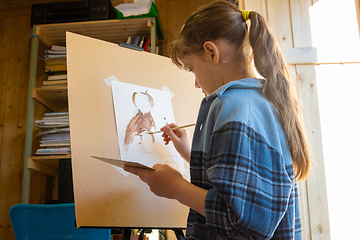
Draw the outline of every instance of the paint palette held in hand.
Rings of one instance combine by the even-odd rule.
[[[130,162],[117,159],[113,159],[100,157],[92,156],[92,157],[105,162],[109,163],[109,164],[123,168],[125,166],[141,168],[151,170],[155,170],[152,168],[150,168],[146,166],[136,162]]]

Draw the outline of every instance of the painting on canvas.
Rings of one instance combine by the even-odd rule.
[[[170,93],[166,91],[125,83],[112,80],[111,84],[118,139],[120,150],[120,155],[122,160],[134,162],[138,162],[146,166],[151,167],[157,163],[164,164],[168,164],[179,171],[184,175],[188,175],[184,163],[184,161],[174,147],[172,143],[165,145],[162,139],[161,133],[153,134],[148,133],[157,131],[162,127],[167,124],[175,122],[173,111],[171,103]]]

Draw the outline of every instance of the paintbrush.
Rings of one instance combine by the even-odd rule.
[[[170,129],[175,130],[188,127],[195,126],[195,122],[194,124],[190,124],[176,127]],[[152,134],[164,132],[165,131],[160,131],[162,130],[153,132],[149,131],[148,134]]]

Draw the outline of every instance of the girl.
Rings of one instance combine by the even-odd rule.
[[[154,165],[155,171],[126,167],[125,170],[137,175],[150,186],[150,190],[159,196],[175,199],[191,208],[189,214],[186,235],[187,239],[301,239],[301,228],[296,181],[305,179],[309,172],[309,152],[300,116],[299,105],[293,91],[284,59],[264,18],[256,12],[240,11],[233,5],[225,1],[215,1],[200,8],[189,17],[171,48],[171,59],[178,66],[195,73],[195,87],[201,88],[205,95],[200,107],[191,148],[186,129],[170,130],[177,125],[171,124],[162,128],[165,144],[171,141],[184,159],[190,162],[191,183],[184,180],[180,174],[166,165]],[[253,69],[252,60],[258,72],[265,79],[256,79]]]

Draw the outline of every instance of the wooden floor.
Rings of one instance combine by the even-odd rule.
[[[9,216],[9,209],[13,204],[21,203],[22,195],[23,170],[27,107],[29,69],[30,61],[30,52],[29,43],[32,30],[30,23],[31,6],[33,3],[54,2],[65,2],[63,1],[57,1],[27,0],[23,1],[15,0],[10,1],[0,0],[0,239],[13,240],[15,239]],[[193,1],[193,0],[175,1],[157,0],[156,2],[161,20],[163,24],[163,29],[165,38],[164,43],[164,55],[168,54],[166,47],[176,36],[188,15],[198,7],[210,1],[210,0]],[[44,203],[46,198],[45,190],[46,188],[47,176],[41,172],[31,171],[30,203]],[[35,116],[41,117],[43,113],[44,109],[40,107],[36,106]],[[112,1],[115,6],[122,1]]]

